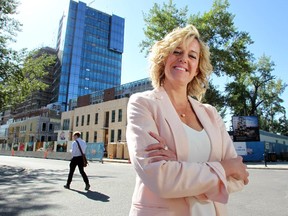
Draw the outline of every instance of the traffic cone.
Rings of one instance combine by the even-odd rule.
[[[13,147],[11,151],[11,156],[14,156],[15,153]]]

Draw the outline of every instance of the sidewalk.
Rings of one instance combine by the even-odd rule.
[[[257,169],[276,170],[288,170],[288,162],[267,162],[267,166],[266,168],[264,162],[245,162],[245,165],[246,163],[248,169]],[[19,174],[25,171],[25,169],[21,167],[15,167],[7,165],[1,164],[0,162],[0,176],[9,176],[17,174]],[[103,162],[106,163],[123,163],[130,164],[130,161],[128,160],[115,159],[103,158]]]
[[[269,169],[284,170],[288,170],[288,162],[267,162],[267,166],[266,168],[264,162],[245,162],[246,166],[247,164],[248,169]]]
[[[264,162],[245,162],[245,165],[246,163],[248,169],[271,169],[284,170],[288,170],[288,162],[267,162],[267,166],[266,168]],[[128,160],[115,159],[103,158],[103,162],[123,163],[125,163],[129,164],[131,162]]]

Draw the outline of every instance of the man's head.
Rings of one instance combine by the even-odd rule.
[[[80,137],[81,136],[81,132],[77,131],[76,130],[73,134],[74,139],[76,139]]]

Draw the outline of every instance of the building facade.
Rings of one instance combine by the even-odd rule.
[[[81,137],[88,143],[96,143],[103,142],[106,150],[109,143],[126,142],[127,106],[129,98],[132,94],[152,89],[151,81],[147,78],[146,78],[111,88],[95,92],[91,94],[79,97],[71,103],[75,106],[71,106],[69,111],[61,113],[61,128],[58,132],[57,130],[58,136],[57,142],[61,145],[61,143],[72,141],[72,135],[73,131],[79,131],[82,133]]]
[[[14,116],[17,121],[19,120],[19,116],[27,118],[31,113],[47,106],[50,102],[52,98],[52,90],[51,92],[52,87],[54,70],[54,63],[43,69],[48,73],[39,79],[41,82],[47,85],[47,89],[32,92],[25,100],[24,102],[17,104],[17,106],[12,109],[4,111],[5,112],[0,113],[0,143],[8,143],[8,129],[10,124],[14,122]],[[56,50],[50,47],[41,47],[38,51],[34,57],[35,59],[42,55],[56,56]]]
[[[94,143],[103,142],[106,150],[108,143],[119,142],[125,142],[126,138],[125,139],[127,121],[126,119],[128,98],[121,98],[116,101],[114,100],[92,105],[80,107],[73,110],[62,113],[61,120],[61,130],[57,131],[58,133],[58,142],[65,141],[72,141],[72,131],[80,131],[82,139],[89,143]]]
[[[68,16],[63,16],[60,21],[56,48],[58,55],[58,60],[54,74],[53,93],[52,103],[60,104],[63,110],[67,110],[69,101],[83,95],[120,85],[121,81],[121,73],[122,57],[124,41],[124,19],[116,15],[110,15],[89,7],[81,1],[77,2],[71,0],[69,5]]]
[[[51,110],[47,108],[42,108],[40,109],[31,111],[15,115],[12,123],[9,124],[8,135],[8,143],[19,143],[36,142],[40,142],[57,141],[57,135],[54,131],[60,129],[60,117],[55,110]]]

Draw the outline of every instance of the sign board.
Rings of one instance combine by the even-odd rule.
[[[58,137],[57,141],[69,141],[70,132],[66,130],[62,130],[64,131],[59,131],[58,133]]]
[[[248,154],[247,153],[246,142],[235,142],[233,143],[235,148],[235,149],[237,153],[237,155],[243,156]]]
[[[255,141],[260,141],[259,127],[258,118],[257,116],[234,116],[232,117],[233,135],[233,141],[236,142]]]

